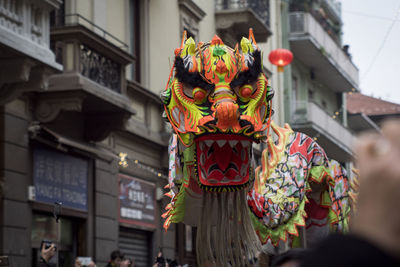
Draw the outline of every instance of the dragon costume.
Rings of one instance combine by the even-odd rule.
[[[208,43],[196,43],[184,33],[180,47],[175,50],[175,61],[165,91],[161,94],[166,116],[174,131],[169,148],[170,162],[169,171],[168,196],[172,198],[163,215],[165,230],[172,223],[182,222],[197,227],[197,258],[199,266],[205,265],[226,266],[227,262],[234,266],[247,266],[263,244],[270,243],[276,246],[280,240],[290,240],[291,246],[299,246],[298,226],[304,226],[311,241],[331,231],[346,231],[350,207],[348,194],[349,182],[345,171],[337,162],[329,161],[323,149],[311,138],[301,133],[295,132],[287,125],[282,129],[271,121],[273,92],[262,70],[262,58],[251,29],[248,38],[244,38],[232,50],[217,35]],[[266,141],[266,149],[262,152],[261,166],[255,167],[252,144]]]

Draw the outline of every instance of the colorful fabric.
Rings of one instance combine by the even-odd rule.
[[[193,148],[195,162],[194,166],[195,178],[202,189],[209,191],[228,191],[239,190],[249,185],[252,181],[250,180],[252,153],[251,142],[258,142],[265,137],[263,132],[268,128],[270,116],[272,111],[270,103],[273,93],[262,70],[261,53],[256,44],[251,30],[248,38],[242,38],[240,45],[233,49],[225,45],[217,35],[208,43],[200,43],[196,45],[192,38],[187,39],[184,34],[181,47],[175,50],[176,59],[166,89],[162,95],[166,115],[183,146]]]
[[[263,151],[262,158],[262,166],[256,169],[256,180],[254,188],[248,195],[248,201],[254,223],[256,219],[261,222],[256,224],[255,229],[262,243],[266,243],[269,239],[276,246],[280,240],[286,241],[288,234],[298,236],[296,225],[305,226],[305,221],[306,213],[304,209],[307,202],[306,192],[310,189],[310,183],[311,171],[315,168],[319,169],[328,167],[328,160],[322,148],[312,139],[304,134],[292,131],[287,124],[285,128],[281,128],[272,123],[271,127],[278,137],[276,145],[271,138],[268,141],[268,148]],[[325,171],[324,174],[320,174],[318,179],[323,179],[326,175]]]
[[[344,169],[336,161],[329,161],[323,149],[311,138],[304,134],[293,131],[287,124],[283,129],[271,122],[271,101],[273,93],[262,70],[261,53],[250,30],[249,38],[242,38],[240,45],[233,49],[225,45],[217,35],[208,43],[195,43],[192,38],[187,39],[184,33],[180,48],[175,50],[175,60],[166,89],[162,95],[166,116],[175,132],[170,142],[169,182],[166,187],[171,190],[167,195],[172,198],[163,216],[166,220],[164,224],[166,230],[171,223],[183,222],[193,226],[199,226],[205,237],[210,238],[210,226],[234,222],[232,216],[240,206],[241,220],[245,220],[248,212],[255,231],[263,245],[270,240],[273,245],[298,236],[297,226],[307,227],[308,239],[318,239],[330,231],[346,231],[348,227],[348,219],[350,208],[349,185],[351,184]],[[266,141],[267,147],[262,154],[261,166],[255,168],[252,147],[252,143]],[[278,139],[275,143],[268,131],[271,127]],[[203,260],[213,259],[213,253],[207,253]],[[248,237],[249,229],[243,229],[244,235]],[[233,223],[232,229],[235,229],[240,221]],[[225,215],[215,214],[214,208]],[[217,219],[205,216],[212,213]],[[241,203],[237,203],[235,196],[239,196]],[[243,245],[238,241],[239,250]],[[222,245],[218,244],[216,248],[221,249]],[[236,206],[232,207],[232,200]]]

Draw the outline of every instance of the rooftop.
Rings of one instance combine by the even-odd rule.
[[[349,113],[357,114],[358,113],[363,113],[368,116],[381,115],[400,114],[400,104],[398,104],[376,98],[358,93],[349,94],[347,96],[347,109]]]

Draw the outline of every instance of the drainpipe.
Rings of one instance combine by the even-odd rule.
[[[347,99],[346,95],[347,96],[345,92],[343,93],[342,94],[342,122],[344,127],[348,127],[347,114]]]

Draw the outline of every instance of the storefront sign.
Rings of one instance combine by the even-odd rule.
[[[36,147],[33,152],[33,180],[36,193],[35,200],[41,202],[52,204],[55,202],[61,202],[62,206],[87,211],[88,209],[87,201],[88,181],[88,161],[84,159],[59,152],[58,151],[42,147]]]
[[[155,222],[155,185],[151,183],[138,179],[130,177],[123,175],[119,175],[119,217],[121,222],[139,225],[154,228],[156,227]]]

